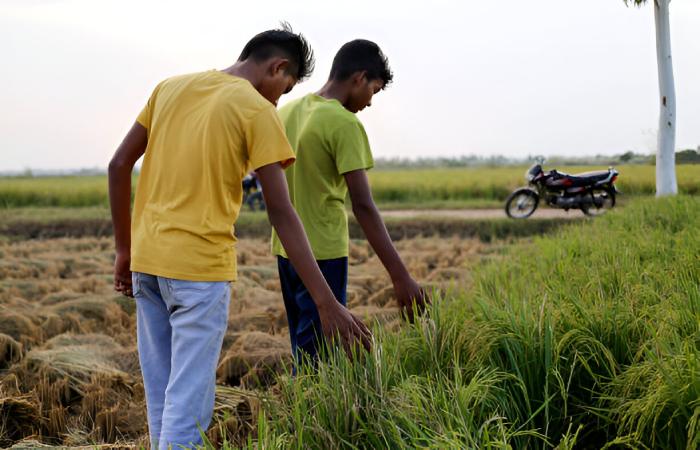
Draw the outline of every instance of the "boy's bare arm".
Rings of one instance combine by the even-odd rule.
[[[331,340],[338,335],[348,355],[353,343],[359,341],[367,350],[371,346],[371,333],[363,323],[338,302],[324,278],[314,258],[302,224],[290,201],[285,175],[282,166],[278,163],[262,166],[256,171],[262,185],[269,219],[276,231],[293,266],[311,295],[318,310],[324,335]]]
[[[147,142],[147,130],[136,121],[116,151],[110,162],[108,171],[110,203],[114,232],[116,252],[114,274],[114,289],[128,296],[133,297],[130,267],[130,250],[131,238],[130,234],[131,218],[130,214],[131,198],[131,177],[133,168],[137,160],[145,153]]]
[[[390,236],[372,198],[371,191],[365,170],[361,169],[349,172],[344,174],[349,191],[352,204],[353,212],[367,239],[391,277],[399,305],[407,315],[409,320],[413,321],[413,302],[415,301],[419,311],[423,309],[426,299],[426,293],[410,275],[392,243]]]

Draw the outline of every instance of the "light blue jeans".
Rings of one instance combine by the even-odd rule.
[[[172,279],[134,272],[132,278],[137,315],[137,343],[146,397],[149,431],[152,450],[178,449],[202,444],[200,429],[206,431],[211,421],[214,406],[216,369],[227,324],[230,295],[230,282],[197,282]]]

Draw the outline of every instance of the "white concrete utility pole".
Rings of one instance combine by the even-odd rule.
[[[678,190],[676,177],[675,162],[676,102],[670,36],[669,6],[670,0],[652,0],[654,8],[659,89],[660,109],[658,139],[656,158],[656,193],[657,197],[677,194]],[[632,3],[639,7],[648,0],[624,0],[626,4]]]

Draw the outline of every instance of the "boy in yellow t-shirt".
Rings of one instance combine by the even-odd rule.
[[[336,297],[345,304],[348,261],[348,230],[345,200],[349,191],[353,211],[369,242],[390,275],[399,305],[412,320],[414,301],[420,310],[425,302],[425,293],[410,275],[397,253],[372,198],[366,173],[374,164],[364,127],[355,114],[371,104],[372,97],[392,82],[392,74],[385,56],[375,42],[365,40],[355,40],[344,44],[335,56],[328,81],[317,93],[309,94],[286,105],[279,112],[297,159],[285,172],[292,202],[300,217],[319,266]],[[319,347],[322,325],[317,309],[295,263],[289,259],[279,235],[273,231],[272,250],[278,257],[278,267],[288,320],[292,349],[297,360],[307,357],[316,359]]]
[[[116,246],[114,281],[116,290],[136,298],[138,347],[147,403],[149,430],[152,448],[187,447],[202,444],[198,428],[207,429],[214,406],[215,372],[227,323],[231,281],[236,279],[235,237],[232,230],[242,202],[242,179],[250,169],[255,170],[266,193],[268,216],[286,251],[307,286],[320,313],[323,332],[328,336],[339,335],[346,347],[358,340],[368,348],[370,336],[366,327],[337,301],[315,262],[298,216],[290,203],[283,171],[295,159],[274,106],[279,98],[313,70],[313,54],[304,38],[286,27],[257,34],[244,48],[238,60],[229,68],[173,77],[160,82],[109,164],[109,187]],[[132,215],[130,211],[131,175],[134,164],[144,154]]]

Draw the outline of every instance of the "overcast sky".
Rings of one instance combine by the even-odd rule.
[[[658,112],[658,92],[652,7],[626,8],[622,0],[516,0],[348,1],[260,0],[256,1],[0,0],[0,47],[3,57],[0,73],[0,170],[104,167],[158,81],[171,75],[226,67],[234,61],[249,38],[286,20],[309,38],[318,60],[314,77],[296,87],[280,104],[319,88],[326,79],[334,53],[346,40],[364,38],[376,41],[387,54],[395,74],[394,85],[374,98],[372,107],[360,113],[376,157],[487,155],[526,156],[530,154],[585,155],[620,153],[627,150],[646,153],[654,151]],[[700,146],[700,0],[671,1],[672,44],[678,108],[677,149]]]

